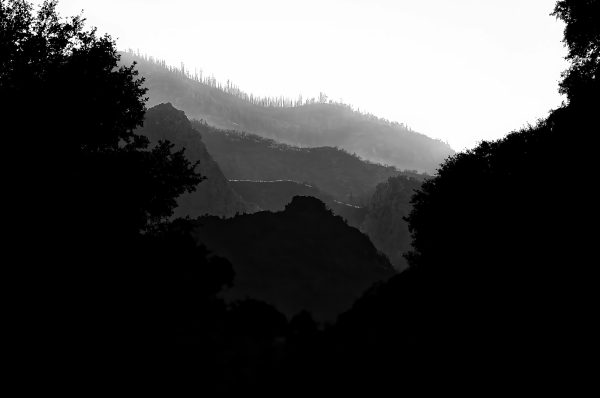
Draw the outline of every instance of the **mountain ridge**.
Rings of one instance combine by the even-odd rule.
[[[394,167],[372,163],[338,148],[326,147],[300,148],[248,133],[231,130],[226,131],[210,126],[203,121],[192,121],[192,125],[203,136],[203,141],[227,178],[238,180],[290,180],[315,186],[322,191],[331,195],[338,201],[355,205],[360,205],[369,198],[374,191],[377,184],[385,181],[390,177],[397,175],[406,175],[422,180],[427,176],[411,171],[401,171]]]
[[[208,84],[196,80],[184,71],[167,67],[164,63],[128,52],[121,52],[121,64],[137,63],[136,68],[146,80],[145,85],[149,90],[149,106],[164,102],[172,102],[178,109],[182,109],[192,119],[203,119],[213,126],[225,129],[236,129],[297,146],[328,146],[339,147],[374,162],[391,165],[399,168],[433,173],[446,157],[455,153],[450,146],[440,140],[430,138],[423,134],[412,131],[402,124],[355,111],[348,105],[331,102],[311,102],[295,106],[285,106],[285,99],[275,100],[266,106],[258,104],[235,95],[215,83]]]

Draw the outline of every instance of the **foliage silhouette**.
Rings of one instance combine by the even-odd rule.
[[[569,50],[567,58],[571,62],[571,66],[563,75],[563,80],[560,85],[561,93],[566,94],[571,104],[582,108],[595,102],[589,100],[598,95],[599,90],[600,66],[600,28],[597,23],[600,13],[600,3],[596,0],[581,2],[571,0],[557,1],[553,15],[561,19],[566,23],[563,41]]]
[[[557,3],[556,14],[567,23],[565,39],[570,48],[571,68],[565,74],[561,89],[568,95],[569,102],[551,112],[548,118],[494,142],[482,142],[477,148],[449,157],[434,178],[426,180],[413,198],[413,210],[407,218],[413,239],[413,250],[406,256],[411,268],[386,282],[373,287],[340,320],[326,337],[328,342],[318,348],[329,354],[314,353],[320,366],[314,373],[335,368],[326,383],[337,390],[341,384],[350,391],[373,390],[372,379],[382,381],[376,387],[393,387],[393,374],[402,373],[409,380],[431,384],[432,378],[447,391],[453,387],[465,390],[487,391],[498,388],[541,391],[565,388],[571,392],[593,378],[584,358],[596,338],[592,317],[597,310],[594,298],[596,275],[586,258],[590,255],[584,224],[591,209],[590,165],[586,163],[594,156],[581,139],[593,136],[597,126],[597,111],[600,107],[597,72],[600,60],[596,55],[600,22],[597,1]]]
[[[35,353],[46,381],[74,392],[94,390],[123,391],[157,390],[162,380],[172,393],[171,376],[186,377],[194,383],[205,383],[205,390],[217,389],[230,374],[241,371],[221,361],[227,354],[231,339],[242,341],[238,357],[256,340],[265,340],[261,347],[272,347],[273,334],[255,337],[258,332],[247,325],[236,331],[226,328],[238,318],[247,319],[258,313],[264,319],[285,317],[266,306],[243,304],[247,310],[229,309],[216,295],[234,279],[230,262],[212,255],[192,237],[190,220],[172,220],[179,195],[193,191],[202,179],[179,142],[177,151],[170,142],[157,140],[151,147],[147,137],[135,134],[145,118],[145,89],[133,66],[120,66],[114,42],[109,36],[98,37],[94,30],[86,30],[81,16],[62,20],[56,11],[57,1],[44,1],[37,13],[28,1],[0,0],[0,96],[4,132],[18,140],[15,173],[20,185],[15,192],[16,200],[22,199],[18,233],[25,240],[17,255],[24,282],[22,290],[30,307],[23,312],[31,320],[31,341],[40,346]]]
[[[560,86],[569,101],[536,125],[447,159],[435,178],[425,181],[415,196],[408,220],[413,239],[408,270],[370,288],[334,326],[320,333],[311,317],[295,305],[285,309],[292,321],[267,304],[248,299],[229,306],[217,296],[232,283],[234,269],[245,261],[271,269],[275,288],[289,295],[278,271],[300,259],[317,275],[315,284],[331,289],[345,289],[349,286],[320,277],[332,267],[343,271],[356,286],[388,276],[389,266],[363,235],[332,215],[323,203],[313,198],[296,198],[279,215],[266,212],[229,219],[171,220],[179,195],[193,191],[202,178],[184,152],[163,141],[150,148],[148,139],[134,133],[143,121],[145,90],[133,67],[120,66],[112,40],[84,29],[81,17],[61,21],[56,13],[56,2],[45,2],[37,15],[26,1],[0,0],[0,99],[8,135],[33,152],[32,161],[14,163],[22,188],[14,191],[26,206],[18,233],[27,239],[20,257],[35,304],[25,315],[35,318],[34,339],[43,343],[42,367],[60,383],[68,384],[79,393],[104,386],[113,392],[118,381],[156,392],[157,382],[174,375],[209,393],[287,392],[289,396],[313,393],[317,385],[323,393],[377,393],[377,389],[407,390],[411,384],[440,385],[446,392],[455,385],[461,389],[525,391],[528,386],[555,389],[563,381],[572,394],[579,384],[596,376],[586,362],[596,337],[594,325],[596,281],[590,262],[590,237],[580,224],[589,222],[592,213],[590,167],[593,146],[584,142],[597,131],[599,14],[597,0],[558,2],[554,14],[566,22],[565,39],[572,64]],[[196,238],[228,248],[226,238],[235,242],[233,262],[209,254]],[[365,265],[378,264],[377,278],[365,278]],[[257,281],[240,272],[243,290]],[[182,383],[166,382],[169,394]]]

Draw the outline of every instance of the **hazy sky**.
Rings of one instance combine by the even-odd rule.
[[[217,0],[61,0],[59,8],[63,16],[78,14],[82,9],[89,24],[109,33],[116,39],[120,49],[133,48],[176,65],[183,61],[188,69],[198,68],[222,81],[232,80],[244,91],[258,95],[317,97],[320,91],[376,115],[407,124],[417,131],[447,141],[457,150],[474,146],[479,140],[498,138],[528,123],[533,123],[563,101],[556,89],[561,71],[566,68],[565,50],[561,42],[563,25],[550,15],[556,0]]]

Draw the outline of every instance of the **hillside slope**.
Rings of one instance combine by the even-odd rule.
[[[292,145],[316,147],[323,146],[339,147],[377,163],[393,165],[399,168],[433,173],[441,162],[454,152],[447,144],[411,130],[402,124],[391,122],[355,111],[346,105],[334,103],[313,101],[292,106],[266,106],[258,104],[250,96],[234,95],[234,91],[191,79],[184,71],[168,68],[163,64],[127,52],[122,54],[122,64],[130,64],[134,61],[138,63],[137,68],[146,79],[146,86],[149,90],[149,104],[154,105],[165,102],[171,102],[193,119],[204,119],[210,124],[220,128],[242,130]]]
[[[149,109],[146,114],[144,126],[138,129],[137,133],[147,136],[153,144],[161,140],[168,140],[174,144],[177,150],[185,147],[185,156],[192,162],[199,161],[199,169],[202,176],[207,177],[197,187],[195,192],[184,194],[177,199],[178,205],[175,211],[175,217],[182,217],[189,216],[193,218],[207,214],[219,216],[232,216],[239,212],[243,213],[249,210],[255,210],[255,206],[245,203],[239,195],[232,190],[218,165],[208,152],[199,134],[192,127],[184,112],[177,110],[170,104],[162,104]]]
[[[377,184],[385,181],[390,177],[402,174],[410,175],[421,179],[424,176],[408,172],[401,172],[394,168],[368,162],[337,148],[328,147],[308,148],[301,148],[283,144],[251,134],[222,130],[209,126],[205,123],[193,121],[192,124],[196,130],[200,132],[209,151],[219,165],[228,179],[245,180],[290,180],[305,183],[333,196],[336,200],[357,205],[371,197]]]
[[[368,236],[374,246],[388,257],[394,268],[398,271],[403,271],[408,267],[403,255],[411,249],[411,237],[405,217],[410,213],[412,206],[410,202],[413,194],[421,187],[422,181],[408,176],[399,175],[377,185],[374,193],[362,207],[345,204],[335,200],[332,196],[327,194],[312,186],[291,181],[229,181],[232,187],[244,200],[257,204],[262,210],[281,211],[296,196],[310,196],[321,199],[333,213],[345,219],[349,225],[355,227]]]
[[[229,300],[248,297],[268,302],[290,317],[303,310],[308,310],[320,321],[333,321],[338,314],[350,308],[354,300],[375,282],[388,279],[394,272],[387,258],[379,254],[368,238],[356,229],[348,226],[341,218],[333,215],[320,200],[310,197],[295,197],[285,210],[277,213],[265,212],[241,215],[228,219],[220,219],[216,217],[205,217],[197,220],[196,238],[216,255],[227,258],[233,265],[235,274],[233,288],[225,294]]]

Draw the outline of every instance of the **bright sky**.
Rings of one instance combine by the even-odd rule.
[[[120,49],[133,48],[176,65],[183,61],[191,71],[196,67],[224,82],[229,78],[246,92],[258,95],[317,97],[320,91],[376,115],[407,124],[416,131],[447,141],[455,149],[470,148],[483,139],[495,139],[547,115],[549,110],[560,105],[562,99],[556,90],[561,71],[566,69],[566,51],[561,42],[563,24],[550,16],[556,0],[104,0],[60,0],[59,9],[63,16],[78,14],[83,9],[89,26],[97,26],[100,32],[108,32],[116,39]]]

